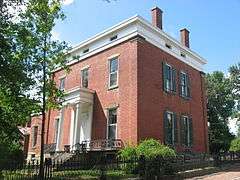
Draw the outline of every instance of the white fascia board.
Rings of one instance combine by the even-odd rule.
[[[68,52],[69,55],[73,56],[77,55],[78,56],[85,47],[89,47],[89,52],[81,54],[79,58],[74,60],[70,60],[66,65],[71,65],[78,62],[83,60],[91,56],[123,42],[135,36],[140,35],[144,37],[149,42],[162,49],[168,53],[174,56],[198,70],[203,72],[203,65],[207,63],[207,61],[196,53],[184,46],[179,42],[164,32],[160,29],[155,27],[150,23],[140,16],[136,15],[98,34],[93,37],[86,40],[81,43]],[[118,34],[118,38],[113,41],[109,41],[109,38],[114,34]],[[165,47],[165,42],[169,42],[174,48],[171,50]],[[187,54],[187,57],[185,58],[180,55],[181,51]],[[53,72],[60,70],[62,68],[56,68]]]

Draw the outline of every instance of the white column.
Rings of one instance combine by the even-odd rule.
[[[59,120],[58,132],[57,136],[56,147],[56,151],[59,151],[60,149],[61,139],[62,129],[63,117],[64,113],[64,109],[63,108],[60,110],[59,117],[60,117]]]
[[[75,122],[74,127],[75,125],[74,130],[74,143],[73,145],[77,144],[78,142],[79,144],[80,136],[80,119],[81,111],[81,107],[80,103],[77,103],[76,105],[76,109]]]
[[[71,110],[71,121],[70,130],[70,134],[69,138],[70,136],[69,142],[70,146],[70,150],[72,150],[74,143],[74,131],[76,116],[76,106],[74,105],[72,105]]]

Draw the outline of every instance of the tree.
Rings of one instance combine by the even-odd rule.
[[[66,17],[61,9],[61,0],[29,0],[26,4],[26,11],[20,15],[21,19],[20,22],[22,30],[25,32],[25,36],[20,40],[23,48],[22,51],[23,53],[28,55],[24,60],[28,62],[30,65],[28,73],[29,76],[34,83],[33,85],[37,92],[34,96],[38,102],[41,102],[42,125],[41,132],[41,143],[40,166],[40,170],[39,174],[40,178],[43,178],[44,170],[43,163],[44,159],[44,136],[45,118],[45,114],[48,108],[57,108],[61,106],[61,97],[63,97],[63,92],[57,88],[55,83],[51,77],[53,71],[57,68],[63,68],[67,71],[68,69],[66,65],[67,63],[67,55],[66,53],[69,48],[66,42],[62,41],[54,40],[52,37],[52,31],[54,27],[57,20],[62,20]]]
[[[221,151],[227,151],[229,148],[231,140],[235,137],[229,132],[228,123],[228,118],[232,115],[234,108],[234,103],[235,105],[233,94],[232,96],[233,87],[232,83],[229,78],[226,78],[222,72],[216,71],[211,74],[207,74],[206,78],[206,82],[208,102],[207,106],[208,108],[208,121],[210,125],[209,127],[210,151],[212,153],[217,153]]]
[[[238,119],[237,124],[236,124],[238,128],[237,132],[237,136],[240,137],[240,120],[239,122],[240,116],[240,63],[239,63],[235,65],[234,65],[229,68],[230,78],[231,82],[232,80],[233,86],[233,93],[236,105],[235,107],[235,111],[233,117],[233,118],[237,118]]]
[[[35,111],[38,107],[35,101],[29,97],[28,91],[30,91],[30,87],[34,83],[28,75],[28,70],[29,66],[27,62],[22,60],[28,55],[21,53],[22,45],[18,42],[19,37],[24,37],[24,32],[20,30],[20,26],[15,20],[15,15],[21,12],[21,8],[18,8],[25,2],[18,0],[12,0],[6,1],[0,0],[0,68],[0,113],[0,144],[1,150],[5,152],[0,154],[0,159],[6,158],[11,158],[14,148],[17,152],[20,147],[19,141],[20,137],[20,134],[18,129],[18,125],[24,125],[29,119],[30,114]]]

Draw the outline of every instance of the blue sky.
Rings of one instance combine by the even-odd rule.
[[[227,73],[229,66],[240,62],[240,0],[197,0],[128,0],[118,0],[108,3],[101,0],[65,0],[64,11],[68,18],[62,22],[58,22],[54,31],[54,35],[55,37],[75,45],[84,40],[128,18],[137,14],[150,21],[151,21],[151,16],[150,11],[152,7],[157,6],[161,8],[164,13],[163,18],[163,30],[175,38],[179,40],[179,30],[185,27],[190,30],[190,45],[192,49],[208,60],[208,64],[204,67],[206,72],[211,72],[216,70],[220,70]]]

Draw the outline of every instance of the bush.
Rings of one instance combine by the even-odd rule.
[[[153,175],[159,174],[159,167],[163,168],[161,173],[170,174],[169,172],[173,172],[169,161],[173,158],[177,156],[174,150],[160,143],[156,140],[152,139],[142,141],[138,146],[127,146],[119,152],[119,157],[125,160],[131,161],[124,166],[123,170],[128,173],[135,173],[144,167],[147,170],[148,174]],[[137,163],[136,165],[135,159],[141,159],[144,158],[144,162],[141,160],[142,163]],[[165,162],[164,159],[168,159]]]
[[[153,139],[148,139],[150,140],[145,140],[140,143],[137,147],[137,154],[139,158],[142,154],[147,160],[153,159],[157,157],[166,158],[171,158],[176,157],[176,155],[175,151],[167,146],[164,145],[159,143],[158,141]]]
[[[230,151],[239,152],[240,150],[240,138],[237,138],[231,141],[230,150],[229,148]]]

